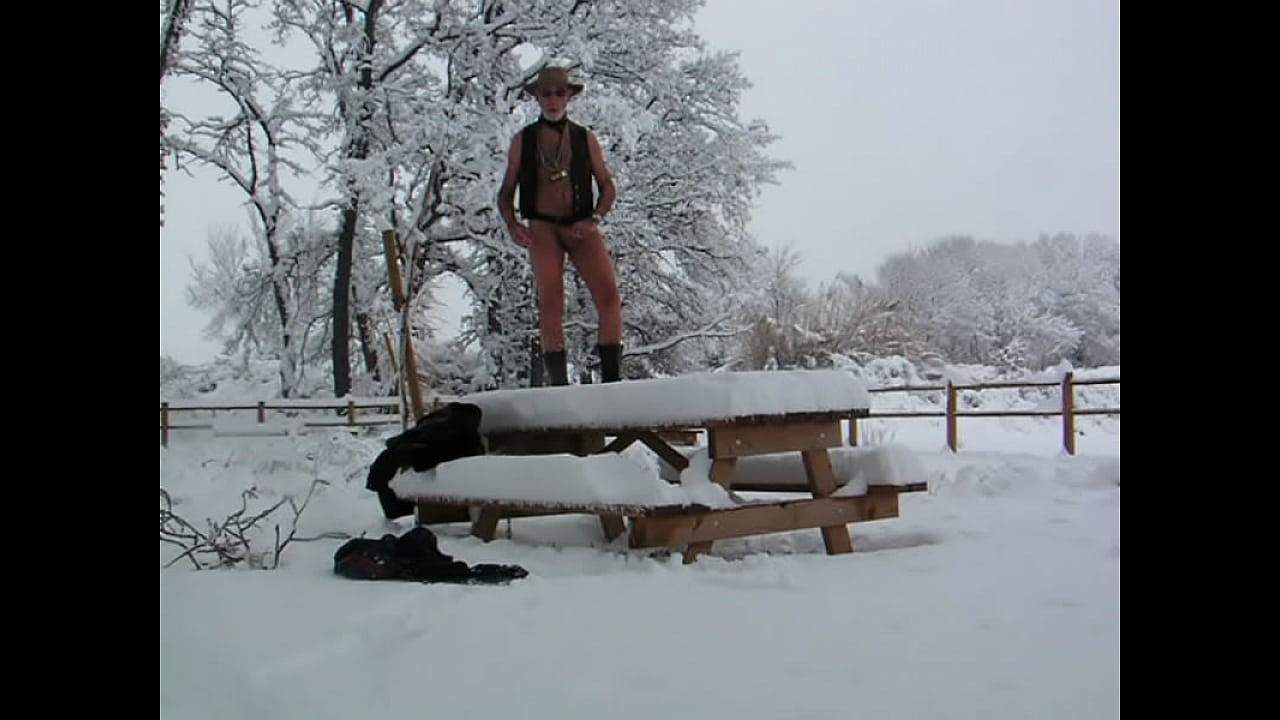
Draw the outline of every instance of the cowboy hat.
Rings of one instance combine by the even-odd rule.
[[[571,81],[567,68],[552,66],[547,66],[542,68],[534,80],[525,85],[524,90],[528,94],[536,96],[540,87],[562,85],[568,87],[571,97],[575,96],[584,90],[584,84]]]

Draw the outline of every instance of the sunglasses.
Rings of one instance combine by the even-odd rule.
[[[569,95],[569,90],[565,87],[559,87],[561,88],[549,89],[551,88],[539,90],[539,94],[543,97],[565,97]]]

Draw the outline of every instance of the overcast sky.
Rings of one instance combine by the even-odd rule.
[[[742,69],[755,86],[743,95],[742,118],[763,118],[780,137],[771,154],[794,163],[760,198],[750,230],[766,245],[792,244],[802,257],[801,271],[815,283],[847,271],[873,280],[878,265],[891,254],[920,247],[943,235],[964,234],[1001,242],[1027,241],[1048,232],[1107,233],[1119,239],[1119,0],[708,0],[697,21],[697,30],[713,49],[739,50]],[[201,259],[211,228],[246,223],[239,196],[203,172],[194,181],[172,172],[166,174],[166,225],[161,231],[161,352],[184,362],[210,361],[218,348],[199,337],[207,318],[185,306],[183,289],[190,279],[189,258]]]

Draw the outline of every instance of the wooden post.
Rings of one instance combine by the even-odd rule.
[[[957,392],[956,388],[952,382],[948,381],[946,388],[946,422],[947,444],[952,452],[957,452],[958,444],[957,401]]]
[[[1067,372],[1063,377],[1061,390],[1062,394],[1063,442],[1065,451],[1071,455],[1075,455],[1074,405],[1073,372]]]
[[[394,376],[398,378],[397,389],[397,396],[400,404],[399,413],[402,424],[402,430],[408,428],[409,422],[409,404],[405,394],[406,389],[404,382],[404,378],[401,374],[397,361],[393,341],[388,333],[384,333],[384,340],[387,350],[387,354]]]
[[[405,303],[405,292],[398,257],[396,231],[387,229],[383,234],[385,252],[388,266],[389,278],[393,296],[394,309],[399,312]]]
[[[401,314],[404,349],[402,366],[404,370],[402,376],[409,391],[415,421],[426,414],[421,390],[419,385],[415,354],[413,348],[409,322],[407,300],[400,270],[397,247],[397,236],[395,230],[386,230],[383,234],[390,281],[393,293],[394,308]]]
[[[392,371],[399,378],[399,369],[396,358],[394,345],[389,334],[384,332],[384,341]]]
[[[167,401],[161,403],[161,420],[162,446],[167,447],[169,436],[169,404]]]
[[[348,425],[356,425],[355,421],[356,409],[353,401],[349,399],[347,402],[348,418]]]
[[[421,418],[426,413],[421,388],[419,381],[415,355],[413,347],[406,309],[404,313],[403,333],[404,337],[404,357],[403,364],[405,381],[409,390],[411,404],[415,421]]]
[[[261,424],[261,423],[265,423],[265,401],[259,401],[257,404],[257,422]]]
[[[850,417],[849,419],[848,442],[851,447],[857,447],[859,439],[858,422],[858,417]]]

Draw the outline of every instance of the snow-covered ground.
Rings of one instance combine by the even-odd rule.
[[[505,587],[351,581],[332,575],[332,555],[346,536],[400,534],[411,524],[384,521],[375,496],[363,487],[368,467],[394,428],[363,436],[315,431],[296,436],[226,438],[199,431],[178,432],[161,452],[161,485],[187,520],[222,519],[239,507],[244,489],[257,487],[251,510],[318,485],[276,570],[193,570],[184,562],[161,570],[161,717],[166,718],[542,718],[651,717],[822,718],[872,715],[903,718],[1102,718],[1119,716],[1119,418],[1080,417],[1077,456],[1064,455],[1058,418],[961,418],[961,452],[946,451],[941,419],[864,421],[863,443],[897,445],[914,451],[930,491],[903,495],[900,518],[851,525],[856,553],[827,557],[818,529],[720,542],[694,565],[682,566],[680,555],[628,550],[623,539],[607,544],[594,517],[574,516],[504,520],[497,540],[487,544],[468,536],[466,525],[434,525],[443,551],[469,563],[519,564],[531,574]],[[989,409],[1053,402],[1052,392],[984,391],[976,401]],[[1119,407],[1118,387],[1095,386],[1083,399],[1093,405]],[[926,407],[934,400],[874,395],[875,406]],[[286,506],[271,517],[288,531],[290,514]],[[256,547],[271,548],[270,527]],[[161,543],[162,566],[175,551]]]

